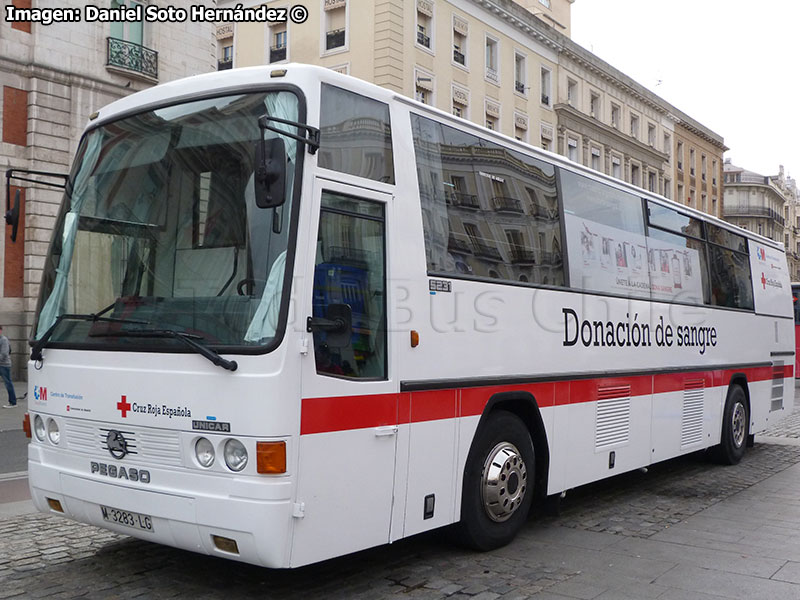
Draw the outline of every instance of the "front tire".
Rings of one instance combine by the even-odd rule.
[[[469,453],[465,470],[459,531],[462,541],[468,546],[481,551],[491,550],[505,545],[512,541],[527,519],[534,492],[535,470],[535,457],[533,444],[527,428],[517,416],[505,411],[491,413],[476,435]]]
[[[729,389],[723,413],[721,440],[720,444],[714,448],[714,458],[722,464],[734,465],[740,462],[745,452],[749,435],[749,422],[750,418],[746,394],[740,385],[734,383]]]

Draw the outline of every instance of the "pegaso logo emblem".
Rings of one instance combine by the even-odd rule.
[[[117,459],[122,459],[129,453],[127,442],[122,434],[118,431],[114,430],[110,430],[107,435],[106,440],[107,448],[112,456]]]

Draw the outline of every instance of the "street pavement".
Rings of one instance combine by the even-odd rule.
[[[329,598],[450,598],[455,600],[536,599],[648,599],[677,600],[762,599],[767,600],[800,598],[800,409],[779,426],[759,436],[739,466],[718,466],[699,455],[691,455],[571,491],[562,502],[558,517],[535,513],[513,544],[493,552],[477,553],[458,548],[441,532],[433,532],[389,545],[292,571],[269,570],[160,546],[57,517],[32,512],[30,502],[9,496],[12,486],[0,490],[0,598],[202,598],[296,598],[306,600]]]

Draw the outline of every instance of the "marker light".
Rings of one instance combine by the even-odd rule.
[[[48,420],[47,429],[47,434],[50,440],[54,445],[58,445],[60,440],[60,433],[58,425],[55,420],[51,418]]]
[[[247,451],[242,443],[235,439],[230,439],[225,443],[224,452],[225,462],[230,469],[237,472],[242,470],[246,466],[248,459]]]
[[[257,442],[256,446],[257,458],[257,472],[263,474],[281,474],[286,472],[286,444],[283,440],[278,442]]]
[[[195,452],[198,463],[202,466],[206,468],[210,467],[214,463],[215,455],[214,447],[208,439],[204,438],[197,439],[195,446]]]
[[[34,419],[34,432],[37,440],[44,443],[46,432],[44,422],[40,415],[36,415]]]
[[[30,417],[30,413],[25,412],[23,419],[23,429],[27,438],[31,438],[32,436],[31,422]]]

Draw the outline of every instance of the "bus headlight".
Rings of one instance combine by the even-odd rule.
[[[40,415],[36,415],[34,419],[34,432],[37,440],[44,443],[46,432],[44,422]]]
[[[60,440],[60,433],[58,425],[55,420],[51,418],[48,420],[47,429],[47,434],[50,440],[54,445],[58,445]]]
[[[229,439],[226,443],[224,449],[225,462],[230,469],[237,472],[242,470],[247,464],[248,456],[246,449],[242,443],[235,439]]]
[[[207,468],[211,466],[215,459],[215,452],[212,444],[207,438],[199,438],[195,445],[195,452],[198,463],[203,467]]]

